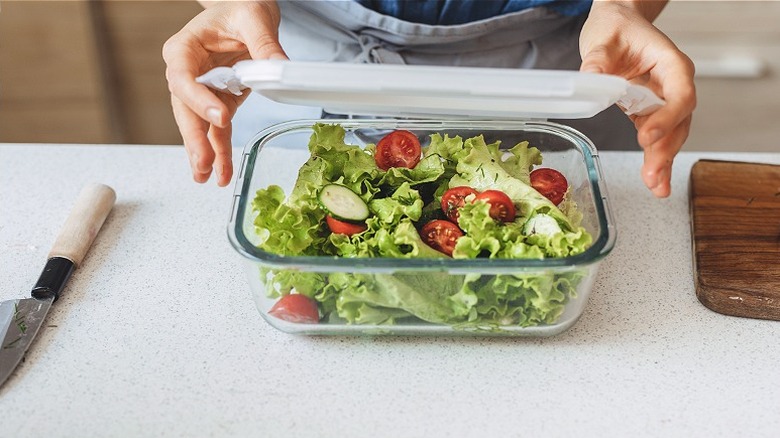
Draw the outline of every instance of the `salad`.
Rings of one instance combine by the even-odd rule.
[[[367,147],[345,144],[345,131],[339,124],[315,124],[309,143],[310,157],[301,168],[289,197],[276,184],[257,191],[252,206],[259,249],[286,256],[311,256],[474,259],[481,258],[541,259],[576,255],[588,249],[593,237],[579,224],[583,217],[570,197],[567,179],[557,170],[542,166],[541,151],[522,141],[508,149],[500,149],[500,142],[486,143],[482,135],[464,139],[459,136],[433,134],[427,147],[410,131],[395,130]],[[278,300],[269,313],[275,317],[299,323],[341,322],[351,324],[392,324],[413,321],[466,327],[531,326],[556,322],[584,274],[580,271],[489,275],[478,274],[454,275],[444,272],[379,274],[334,272],[324,273],[262,268],[267,293]]]

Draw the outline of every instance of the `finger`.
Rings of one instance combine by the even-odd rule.
[[[171,94],[175,96],[185,105],[202,119],[218,126],[224,126],[229,122],[226,108],[220,99],[204,85],[195,82],[196,77],[202,73],[202,65],[205,65],[205,58],[208,54],[186,43],[183,38],[175,36],[166,42],[163,48],[163,57],[167,65],[165,74]]]
[[[240,40],[244,42],[249,52],[252,59],[288,59],[278,40],[278,35],[279,17],[278,10],[269,8],[276,7],[263,3],[257,3],[256,6],[259,10],[260,19],[250,14],[242,14],[238,17],[239,23],[236,27]]]
[[[689,103],[681,101],[668,102],[667,105],[641,122],[637,124],[638,132],[637,140],[643,148],[648,148],[665,138],[681,123],[690,116],[692,109]]]
[[[209,131],[209,138],[215,152],[215,157],[213,166],[217,179],[217,185],[221,187],[228,185],[232,177],[233,168],[232,163],[232,152],[231,141],[232,129],[231,124],[224,128],[217,127],[212,125]]]
[[[637,131],[640,131],[646,122],[648,118],[648,116],[639,116],[634,114],[632,115],[628,115],[629,119],[633,122]]]
[[[613,73],[614,67],[614,61],[615,57],[611,55],[610,50],[604,45],[593,47],[584,57],[579,71],[593,73]]]
[[[222,187],[226,186],[230,182],[233,173],[232,156],[232,126],[229,122],[226,127],[216,127],[213,124],[209,130],[208,137],[212,146],[215,156],[213,168],[217,176],[217,184]],[[220,94],[219,96],[228,109],[230,115],[234,114],[237,109],[248,96],[248,94],[237,96],[230,94]]]
[[[688,117],[679,125],[674,129],[670,135],[662,139],[645,149],[644,158],[644,163],[642,167],[642,178],[646,185],[653,193],[657,197],[667,197],[671,191],[671,184],[670,186],[672,165],[674,158],[687,138],[690,130],[691,117]]]
[[[647,117],[639,130],[638,139],[642,147],[647,147],[665,137],[691,115],[696,106],[695,86],[693,79],[693,65],[685,55],[679,53],[680,58],[671,62],[672,67],[659,67],[658,75],[663,78],[662,84],[662,96],[666,101],[666,105]]]
[[[171,103],[175,119],[182,137],[185,148],[188,154],[193,175],[193,178],[196,182],[203,183],[208,180],[212,170],[212,166],[214,159],[214,152],[208,139],[207,132],[209,124],[201,119],[194,113],[175,96],[171,96]]]
[[[659,171],[659,177],[662,181],[659,185],[650,190],[656,198],[664,198],[668,197],[671,193],[671,176],[672,168],[671,163],[669,166],[665,167]]]

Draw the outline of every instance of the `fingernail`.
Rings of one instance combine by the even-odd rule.
[[[216,125],[220,125],[221,123],[221,113],[219,109],[217,108],[212,107],[207,109],[206,113],[207,117],[211,124]]]
[[[196,182],[201,184],[204,183],[208,180],[207,175],[200,173],[196,171],[193,171],[193,180]]]
[[[205,171],[201,166],[199,153],[195,152],[191,152],[191,158],[193,167],[197,172],[202,173]]]
[[[582,69],[583,72],[590,73],[595,73],[599,74],[603,72],[603,71],[601,67],[597,65],[588,65]]]
[[[660,186],[651,190],[654,196],[658,198],[663,198],[668,196],[668,194],[664,191],[660,190],[662,189],[661,186]]]
[[[656,128],[652,130],[648,133],[649,146],[655,143],[661,139],[664,135],[663,131],[658,128]]]
[[[197,154],[193,154],[193,158],[195,161],[195,167],[198,172],[204,174],[210,171],[210,169],[208,165],[201,162],[198,158],[199,158]]]
[[[644,173],[643,180],[648,189],[652,190],[659,186],[660,180],[660,174],[659,176],[660,171],[648,171]]]
[[[288,58],[284,55],[280,53],[274,53],[269,56],[270,61],[271,60],[288,60]]]
[[[649,172],[645,174],[644,178],[643,178],[646,186],[651,190],[658,186],[658,180],[657,175],[652,172]]]

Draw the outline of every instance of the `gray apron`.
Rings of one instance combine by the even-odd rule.
[[[279,2],[283,18],[280,27],[280,41],[291,60],[468,66],[487,67],[577,70],[581,62],[578,46],[579,34],[586,16],[567,17],[543,7],[538,7],[465,24],[440,26],[412,23],[378,13],[350,0],[288,1]],[[638,149],[635,129],[631,121],[614,106],[590,119],[558,121],[581,131],[590,138],[599,149]],[[280,107],[271,110],[257,108],[250,111],[256,115],[261,111],[279,115]],[[313,109],[303,109],[301,115],[310,116]],[[249,112],[246,104],[238,111],[245,114]],[[293,114],[282,111],[285,116],[295,118]]]

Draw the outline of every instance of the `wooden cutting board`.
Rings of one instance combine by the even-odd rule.
[[[754,318],[780,320],[780,165],[706,160],[700,160],[693,166],[690,177],[690,203],[692,227],[694,275],[697,298],[709,309],[723,314]]]

